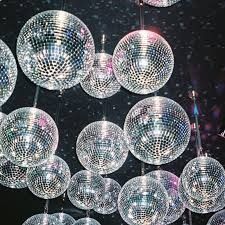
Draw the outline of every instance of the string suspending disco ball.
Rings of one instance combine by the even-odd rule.
[[[126,117],[124,125],[124,132],[130,151],[135,157],[144,162],[150,164],[159,165],[168,163],[174,160],[182,154],[186,148],[189,142],[191,131],[190,121],[184,109],[176,102],[168,98],[157,96],[152,97],[140,101],[132,107]]]
[[[55,213],[51,215],[55,217],[64,225],[74,225],[74,224],[76,221],[73,217],[68,214],[62,212],[60,213]]]
[[[0,39],[0,106],[1,106],[9,99],[13,92],[16,84],[17,79],[17,75],[18,71],[17,70],[17,66],[16,61],[13,54],[7,45]]]
[[[225,223],[225,210],[222,210],[218,212],[213,215],[209,220],[207,224],[208,225],[224,225]]]
[[[120,40],[115,49],[113,55],[113,69],[116,77],[120,84],[126,89],[132,92],[139,94],[147,94],[152,93],[158,90],[165,85],[170,78],[172,74],[174,66],[174,58],[173,53],[171,48],[167,42],[163,37],[156,33],[149,30],[138,30],[128,34]]]
[[[105,186],[103,195],[99,202],[96,203],[98,204],[94,207],[94,211],[100,214],[111,214],[117,211],[117,202],[119,193],[121,189],[121,187],[119,183],[114,180],[110,178],[104,178],[104,182]]]
[[[191,160],[184,168],[182,173],[180,177],[183,187],[187,194],[196,199],[201,200],[210,200],[210,199],[218,197],[225,189],[225,171],[222,165],[216,160],[210,157],[205,156],[201,156]]]
[[[71,179],[70,184],[67,190],[68,197],[72,204],[76,207],[85,210],[93,209],[96,205],[98,201],[100,201],[104,192],[104,181],[102,177],[98,174],[85,170],[84,170],[77,172]]]
[[[152,225],[159,224],[163,222],[168,211],[169,205],[169,200],[166,189],[163,186],[163,185],[148,176],[139,176],[141,177],[136,177],[128,181],[122,188],[119,194],[118,201],[118,209],[121,216],[126,223],[130,225],[141,225],[145,224]]]
[[[171,6],[175,4],[181,0],[143,0],[143,2],[149,5],[157,7],[166,7]]]
[[[178,191],[179,179],[176,175],[170,172],[163,170],[156,170],[146,174],[146,176],[150,176],[152,178],[156,180],[162,184],[166,190],[169,198],[169,208],[166,216],[164,220],[165,225],[166,224],[170,224],[174,222],[180,218],[184,212],[185,211],[185,207],[180,198],[179,195]]]
[[[40,86],[50,90],[63,90],[74,86],[80,82],[88,73],[94,61],[95,49],[93,37],[85,24],[77,17],[65,11],[54,10],[50,10],[39,13],[28,20],[21,30],[17,42],[17,55],[19,63],[24,73],[31,81]]]
[[[112,66],[112,56],[106,53],[96,53],[94,63],[91,70],[90,70],[88,75],[80,82],[81,86],[86,93],[91,96],[97,98],[102,99],[110,97],[117,93],[120,89],[121,86],[117,80],[114,74]]]
[[[76,152],[79,160],[82,165],[88,170],[101,174],[108,174],[117,171],[124,163],[128,155],[129,150],[126,143],[123,130],[117,125],[108,121],[96,121],[86,126],[81,132],[78,137],[76,145]]]
[[[0,113],[0,127],[2,123],[2,121],[6,118],[6,114],[5,114],[1,112]],[[2,153],[2,149],[0,145],[0,158],[3,154]]]
[[[14,164],[24,167],[36,166],[41,164],[47,160],[50,156],[54,154],[57,148],[58,144],[59,135],[58,134],[58,129],[53,119],[45,112],[39,109],[31,107],[23,107],[25,108],[20,108],[10,113],[4,120],[0,128],[0,140],[2,151],[6,158],[10,160]]]
[[[69,186],[70,178],[71,176],[69,167],[65,161],[59,157],[54,155],[55,156],[52,156],[44,163],[35,167],[29,167],[27,171],[27,184],[30,191],[35,195],[40,198],[45,199],[52,199],[58,197],[64,193],[68,187]]]
[[[74,225],[101,225],[99,222],[92,218],[82,218],[78,220],[77,220]]]
[[[63,225],[57,218],[51,215],[47,214],[39,214],[35,215],[27,219],[22,225]]]

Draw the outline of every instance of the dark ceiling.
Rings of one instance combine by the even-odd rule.
[[[199,93],[200,127],[204,150],[220,161],[225,167],[225,139],[216,135],[224,129],[225,95],[225,30],[224,26],[225,16],[225,0],[181,0],[181,2],[169,8],[156,8],[145,6],[145,20],[146,28],[154,30],[161,34],[170,44],[174,52],[175,58],[175,69],[169,82],[157,94],[171,98],[183,106],[188,113],[193,123],[192,111],[193,107],[192,102],[188,97],[188,91],[193,88]],[[63,93],[58,124],[60,131],[60,144],[56,153],[68,162],[73,174],[82,169],[76,157],[75,150],[75,144],[77,136],[82,129],[89,123],[103,118],[122,126],[127,113],[134,104],[147,96],[141,96],[130,93],[123,89],[113,97],[103,100],[94,99],[83,92],[79,85]],[[102,33],[106,34],[108,41],[106,45],[106,51],[112,54],[113,50],[120,39],[129,32],[138,28],[138,14],[139,10],[136,4],[131,0],[66,0],[64,6],[65,10],[74,14],[84,21],[93,34],[96,44],[96,51],[100,51],[100,41]],[[0,0],[0,38],[10,46],[14,53],[17,36],[24,23],[32,16],[39,12],[49,9],[62,9],[62,1],[58,0]],[[37,198],[27,190],[16,190],[0,187],[0,200],[1,224],[20,225],[29,217],[43,211],[45,201]],[[12,96],[3,107],[3,112],[8,113],[17,108],[25,106],[31,106],[36,88],[23,74],[20,69],[16,88]],[[140,174],[140,162],[130,154],[124,166],[118,171],[110,175],[122,185],[129,179]],[[41,89],[38,103],[38,107],[55,117],[60,100],[57,93]],[[179,175],[187,162],[195,156],[194,142],[193,137],[189,146],[182,156],[173,162],[161,167],[178,175]],[[103,225],[125,225],[118,213],[106,216],[91,212],[91,216],[95,218]],[[63,206],[65,211],[77,219],[85,216],[85,211],[74,208],[67,198]],[[200,225],[206,224],[210,214],[202,215],[193,214],[193,225]],[[62,197],[50,201],[49,213],[59,211],[62,206]],[[154,170],[155,166],[147,166],[146,171]],[[173,224],[182,224],[182,219]]]

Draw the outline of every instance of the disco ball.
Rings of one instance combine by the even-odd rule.
[[[208,225],[225,225],[225,210],[222,210],[218,212],[213,215],[209,220],[207,224]]]
[[[7,45],[1,40],[0,41],[0,106],[2,106],[9,98],[13,92],[16,84],[17,76],[17,66],[16,61],[11,51]]]
[[[101,225],[99,222],[92,218],[84,218],[77,220],[74,225]]]
[[[64,160],[57,156],[52,156],[48,161],[38,166],[28,168],[27,173],[27,184],[30,191],[35,195],[41,198],[46,199],[52,199],[57,197],[64,193],[68,187],[70,180],[71,175],[70,172],[69,166],[67,164]]]
[[[17,55],[19,63],[24,73],[31,81],[40,86],[50,90],[63,90],[74,86],[80,82],[88,73],[94,61],[95,50],[94,41],[90,32],[84,23],[80,19],[69,13],[63,11],[53,10],[48,10],[40,13],[29,19],[20,32],[17,43]]]
[[[121,86],[120,85],[115,76],[112,67],[112,56],[106,53],[98,53],[95,55],[95,59],[94,64],[88,75],[80,83],[84,91],[91,96],[96,98],[100,98],[101,99],[110,97],[115,94],[119,91]]]
[[[104,178],[105,186],[105,188],[102,199],[100,200],[94,208],[94,211],[101,214],[111,214],[117,211],[117,202],[119,193],[121,189],[121,187],[119,183],[112,179],[108,178]]]
[[[76,146],[76,150],[78,158],[82,165],[88,170],[102,174],[108,174],[113,172],[119,169],[124,163],[127,157],[129,149],[127,148],[125,139],[123,131],[120,127],[113,123],[106,121],[98,121],[90,124],[83,129],[79,135],[77,141]]]
[[[92,172],[90,171],[84,170],[75,174],[71,179],[70,184],[67,191],[69,200],[70,200],[72,204],[78,208],[86,210],[93,209],[99,200],[101,199],[104,192],[104,182],[103,178],[99,175]]]
[[[181,0],[143,0],[143,2],[152,6],[159,7],[167,7],[172,5],[180,1]]]
[[[51,215],[45,214],[39,214],[35,215],[27,219],[22,225],[63,225],[57,218]]]
[[[179,104],[172,100],[164,97],[156,96],[158,97],[149,97],[137,103],[129,112],[126,118],[124,126],[125,137],[126,137],[130,150],[135,157],[142,161],[150,164],[159,165],[171,162],[181,155],[187,147],[190,137],[191,130],[189,118],[183,108]]]
[[[3,153],[11,162],[20,166],[27,167],[39,165],[49,158],[53,154],[54,154],[58,144],[58,130],[56,125],[54,121],[48,114],[41,110],[36,108],[29,107],[25,107],[16,110],[9,114],[3,122],[0,128],[0,141]]]
[[[167,171],[161,170],[156,170],[146,174],[146,176],[150,176],[151,178],[155,179],[162,184],[165,188],[167,192],[169,199],[169,208],[166,216],[164,220],[165,225],[166,224],[170,224],[174,222],[180,218],[184,212],[185,211],[185,207],[181,200],[179,196],[178,191],[179,178],[175,175],[174,174]]]
[[[121,216],[126,223],[130,225],[141,225],[145,224],[152,225],[159,224],[164,221],[166,215],[169,207],[169,201],[167,193],[164,187],[160,183],[153,179],[147,176],[140,177],[136,177],[128,181],[122,188],[119,195],[118,200],[118,206],[119,212]]]
[[[51,214],[58,219],[63,225],[74,225],[75,221],[75,219],[71,216],[65,213],[64,213],[60,212],[62,213],[57,213]]]
[[[119,42],[114,51],[113,56],[113,68],[117,79],[124,88],[132,92],[139,94],[148,94],[154,92],[158,90],[166,84],[170,77],[172,73],[174,65],[174,58],[173,53],[171,48],[165,39],[158,34],[148,30],[138,30],[128,34]]]
[[[187,165],[186,165],[181,175],[181,181],[185,191],[189,195],[194,198],[202,201],[203,200],[210,200],[211,198],[215,198],[219,196],[225,189],[225,171],[222,165],[216,160],[212,158],[204,156],[203,156],[192,159]]]

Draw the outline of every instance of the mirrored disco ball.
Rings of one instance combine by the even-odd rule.
[[[62,213],[57,213],[51,214],[58,219],[63,225],[74,225],[75,221],[75,219],[71,216],[65,213],[64,213],[60,212]]]
[[[117,202],[119,193],[121,189],[121,187],[119,183],[114,180],[110,178],[104,178],[105,188],[102,198],[97,204],[94,208],[94,211],[101,214],[111,214],[117,211]]]
[[[17,66],[16,61],[11,51],[7,45],[1,40],[0,41],[0,106],[2,106],[9,98],[13,92],[16,84],[17,76]]]
[[[84,218],[77,220],[74,225],[101,225],[99,222],[92,218]]]
[[[169,209],[165,218],[164,221],[165,224],[170,224],[174,222],[180,218],[184,212],[185,211],[185,207],[181,200],[179,196],[178,191],[179,178],[175,175],[174,174],[167,171],[161,170],[156,170],[146,174],[146,176],[150,176],[151,178],[155,179],[162,184],[165,188],[167,192],[169,199]]]
[[[19,63],[24,73],[31,81],[40,86],[52,90],[63,90],[74,86],[80,82],[88,73],[94,61],[95,50],[94,41],[90,32],[86,26],[80,19],[69,13],[62,11],[54,10],[50,10],[39,13],[27,21],[27,22],[21,30],[17,43],[17,55]]]
[[[122,188],[119,195],[118,202],[118,206],[119,212],[121,216],[126,223],[130,225],[141,225],[145,224],[152,225],[159,224],[164,221],[166,215],[169,207],[169,201],[167,193],[165,188],[160,183],[153,179],[148,176],[143,176],[139,177],[136,177],[128,181]]]
[[[213,215],[209,220],[207,224],[208,225],[225,225],[225,210],[222,210],[218,212]]]
[[[159,165],[171,162],[181,155],[187,147],[190,137],[191,130],[189,118],[183,108],[176,102],[168,98],[157,96],[155,97],[150,97],[138,102],[129,112],[125,120],[124,129],[126,139],[130,150],[135,157],[142,161],[150,164]]]
[[[187,164],[183,170],[183,171],[180,178],[183,186],[187,194],[196,199],[201,200],[209,200],[209,199],[218,197],[225,189],[225,171],[222,165],[216,160],[210,157],[203,156],[192,159],[188,164]]]
[[[181,0],[142,0],[145,1],[143,2],[152,6],[159,7],[167,7],[172,5],[180,1]]]
[[[88,170],[102,174],[108,174],[113,172],[119,169],[124,163],[127,157],[129,149],[127,147],[123,131],[120,127],[113,123],[106,121],[98,121],[90,124],[83,129],[79,135],[77,140],[76,147],[76,152],[79,160],[84,167]]]
[[[57,197],[64,193],[68,187],[70,180],[71,175],[70,172],[69,166],[67,164],[64,160],[57,156],[51,156],[51,158],[47,161],[39,166],[33,167],[28,168],[27,173],[27,184],[29,189],[32,193],[38,197],[45,199],[52,199]]]
[[[58,130],[56,125],[53,119],[45,112],[39,109],[31,107],[25,107],[16,110],[10,113],[2,123],[0,130],[0,141],[2,149],[3,154],[12,162],[20,166],[26,167],[35,166],[40,164],[47,160],[50,156],[54,154],[58,144]]]
[[[113,56],[113,68],[117,79],[124,88],[132,92],[139,94],[148,94],[154,92],[158,90],[166,84],[170,77],[172,73],[174,66],[174,58],[173,53],[171,48],[165,39],[158,34],[148,30],[138,30],[128,34],[119,42],[114,51]]]
[[[45,214],[39,214],[35,215],[27,219],[22,225],[63,225],[57,218],[51,215]]]
[[[95,60],[92,68],[87,76],[80,83],[84,91],[89,95],[93,97],[101,99],[110,97],[117,93],[120,89],[121,86],[117,80],[114,74],[112,66],[112,56],[106,53],[97,53],[95,56]]]
[[[78,208],[86,210],[91,209],[93,209],[97,203],[102,197],[102,195],[104,191],[104,181],[102,177],[98,174],[96,174],[90,171],[84,170],[75,174],[71,179],[70,184],[67,191],[68,197],[72,204]]]

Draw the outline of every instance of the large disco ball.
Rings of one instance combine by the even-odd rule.
[[[74,225],[75,221],[75,219],[71,216],[65,213],[61,212],[62,213],[57,213],[51,214],[58,219],[63,225]]]
[[[123,87],[132,92],[139,94],[148,94],[154,92],[158,90],[166,84],[170,77],[172,73],[174,65],[174,58],[173,53],[171,48],[165,39],[158,34],[148,30],[138,30],[128,34],[119,42],[114,51],[113,56],[113,66],[114,72],[118,80]]]
[[[104,181],[102,177],[98,174],[96,174],[90,171],[84,170],[75,174],[71,179],[70,184],[67,191],[68,197],[72,204],[78,208],[86,210],[93,209],[99,200],[101,199],[104,192]]]
[[[7,45],[1,40],[0,41],[0,106],[2,106],[9,98],[13,92],[16,84],[17,76],[17,66],[16,61],[11,51]]]
[[[225,210],[222,210],[218,212],[213,215],[209,220],[207,224],[208,225],[225,225]]]
[[[183,170],[183,171],[180,178],[183,186],[187,194],[196,199],[201,200],[207,200],[218,197],[225,189],[225,171],[222,165],[216,160],[210,157],[205,156],[201,156],[193,159],[187,164]]]
[[[119,193],[121,189],[121,187],[119,183],[114,180],[110,178],[104,178],[105,187],[102,199],[100,199],[100,200],[94,208],[94,211],[101,214],[111,214],[117,211],[117,202]]]
[[[28,168],[27,173],[27,184],[30,191],[35,195],[41,198],[46,199],[52,199],[57,197],[64,193],[68,187],[70,180],[71,175],[70,172],[69,166],[67,164],[64,160],[57,156],[51,156],[49,160],[44,163],[38,166]]]
[[[0,141],[3,153],[11,162],[20,166],[26,167],[35,166],[40,164],[47,160],[50,156],[54,154],[58,144],[58,130],[56,125],[53,119],[45,112],[39,109],[31,107],[25,107],[16,110],[10,113],[2,123],[0,130]]]
[[[166,215],[169,207],[169,201],[167,193],[165,188],[160,183],[153,179],[147,176],[140,177],[136,177],[128,181],[122,188],[119,195],[118,202],[118,206],[119,212],[121,216],[126,223],[130,225],[141,225],[145,224],[152,225],[159,224],[164,221]]]
[[[126,140],[133,155],[140,160],[147,163],[157,165],[168,163],[174,160],[184,152],[189,142],[191,131],[189,118],[183,108],[176,102],[168,98],[158,96],[147,98],[137,103],[129,112],[125,120],[124,129]]]
[[[80,83],[84,91],[91,96],[96,98],[100,98],[101,99],[110,97],[115,94],[119,91],[121,87],[114,74],[112,66],[112,56],[106,53],[97,53],[95,56],[95,60],[92,68],[89,73],[81,83]]]
[[[123,130],[117,125],[113,123],[106,121],[98,121],[90,124],[83,129],[79,135],[77,141],[76,146],[76,150],[78,158],[82,165],[88,170],[102,174],[108,174],[113,172],[119,169],[124,163],[127,157],[129,149],[127,147],[125,139]]]
[[[143,2],[152,6],[159,7],[167,7],[172,5],[180,1],[181,0],[143,0]]]
[[[17,42],[17,55],[19,63],[24,73],[31,81],[40,86],[52,90],[63,90],[74,86],[80,82],[88,73],[94,61],[95,50],[93,38],[89,30],[86,26],[80,19],[69,13],[63,11],[53,10],[45,11],[36,15],[29,20],[27,22],[21,30]]]
[[[63,225],[57,218],[51,215],[45,214],[39,214],[35,215],[27,219],[22,225]]]
[[[156,170],[146,174],[146,176],[150,176],[151,178],[155,179],[162,184],[165,188],[167,192],[169,199],[169,208],[166,216],[164,220],[165,225],[166,224],[170,224],[174,222],[180,218],[184,212],[185,211],[185,207],[181,200],[179,196],[178,190],[179,178],[175,175],[174,174],[167,171],[161,170]]]
[[[92,218],[82,218],[78,220],[77,220],[74,225],[101,225],[99,222]]]

